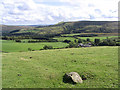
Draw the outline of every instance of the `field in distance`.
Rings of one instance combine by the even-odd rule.
[[[117,38],[119,36],[106,36],[100,37],[96,36],[98,37],[77,37],[79,39],[85,39],[86,40],[88,38],[92,41],[94,41],[96,39],[100,39],[101,40],[109,38]],[[59,41],[63,41],[67,39],[68,40],[74,41],[76,38],[67,36],[65,37],[55,37],[52,39],[57,39]]]
[[[51,50],[34,51],[28,52],[18,52],[2,53],[2,63],[3,61],[2,68],[2,87],[5,88],[117,88],[118,86],[118,47],[116,46],[105,46],[101,47],[78,48],[61,49]],[[80,84],[75,84],[75,85],[63,82],[63,75],[68,72],[70,72],[73,71],[77,72],[81,75],[83,75],[88,78],[82,82],[84,83]]]
[[[28,51],[28,47],[29,48],[32,50],[38,50],[43,49],[44,46],[47,45],[53,46],[55,48],[60,48],[65,47],[69,44],[61,42],[47,42],[33,43],[19,43],[14,41],[8,40],[2,40],[2,50],[0,51],[7,52],[21,52]]]
[[[81,35],[80,33],[76,33],[78,34],[62,34],[62,35],[58,37],[56,37],[52,38],[58,40],[58,42],[44,42],[32,43],[28,43],[29,40],[36,40],[34,39],[24,39],[20,41],[22,41],[21,43],[13,41],[14,40],[2,40],[2,50],[0,51],[7,52],[19,52],[28,51],[28,47],[29,48],[34,51],[37,50],[44,49],[42,48],[46,45],[51,46],[54,48],[64,48],[70,44],[62,42],[65,40],[69,40],[73,41],[75,40],[82,39],[86,40],[87,38],[91,39],[89,40],[94,42],[95,39],[99,39],[101,40],[109,38],[118,38],[117,33],[112,34],[106,33],[100,33],[102,34],[94,33],[98,35],[99,36],[91,37],[78,37],[80,36],[74,37],[74,35]],[[84,33],[82,33],[83,36]],[[92,34],[91,32],[90,34]],[[112,36],[113,35],[115,36]]]

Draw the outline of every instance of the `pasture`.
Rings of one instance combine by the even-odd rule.
[[[86,40],[88,38],[92,41],[94,41],[94,39],[100,39],[101,40],[109,38],[117,38],[119,36],[104,36],[100,37],[96,36],[98,37],[77,37],[79,39],[85,39]],[[67,39],[68,40],[74,41],[76,38],[72,37],[56,37],[52,39],[57,39],[59,41],[63,41]]]
[[[47,50],[38,51],[22,52],[18,52],[2,53],[2,87],[5,88],[117,88],[118,86],[118,47],[116,46],[104,46],[102,47],[98,47],[78,48],[63,49]],[[74,84],[64,83],[63,80],[63,75],[68,72],[70,72],[73,71],[77,72],[81,75],[83,75],[88,78],[82,82],[84,83],[80,84]],[[8,44],[10,45],[8,48],[4,46],[3,50],[8,49],[13,45]],[[37,44],[34,43],[35,48],[38,47]],[[13,46],[14,48],[14,43]]]
[[[65,47],[69,44],[65,43],[59,42],[47,42],[33,43],[20,43],[8,40],[2,40],[2,50],[0,51],[9,52],[19,52],[28,51],[28,48],[31,48],[33,50],[38,50],[43,49],[44,45],[49,45],[54,47],[52,48],[60,48]]]
[[[88,38],[92,41],[94,41],[96,39],[100,39],[101,40],[109,38],[117,38],[119,36],[111,36],[105,37],[106,36],[103,37],[77,37],[81,39],[85,39],[86,40]]]
[[[92,34],[96,34],[96,35],[105,37],[106,35],[106,37],[109,36],[118,36],[118,33],[76,33],[72,34],[61,34],[61,36],[70,36],[79,35],[88,34],[88,35]]]
[[[59,41],[63,41],[67,39],[68,40],[74,41],[76,38],[72,37],[55,37],[52,39],[57,39]]]

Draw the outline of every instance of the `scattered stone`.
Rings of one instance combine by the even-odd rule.
[[[21,74],[18,74],[18,76],[21,76]]]
[[[72,62],[78,62],[76,60],[72,60]]]
[[[30,59],[32,58],[31,56]]]
[[[21,60],[23,60],[27,61],[29,59],[21,58]]]
[[[69,73],[64,75],[63,78],[63,82],[68,83],[73,83],[74,84],[79,83],[83,83],[83,80],[82,79],[77,72],[71,72]]]

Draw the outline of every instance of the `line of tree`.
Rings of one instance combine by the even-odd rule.
[[[42,34],[44,35],[36,34],[29,34],[31,35],[27,34],[29,35],[6,35],[2,36],[2,39],[5,40],[12,40],[25,39],[39,39],[37,40],[42,39],[44,39],[49,40],[47,39],[52,38],[56,36],[62,36],[59,34],[44,34],[46,35]]]
[[[70,45],[66,47],[69,48],[75,47],[76,48],[80,46],[77,46],[81,43],[84,44],[88,44],[89,43],[93,46],[120,46],[120,39],[116,38],[112,38],[108,39],[109,38],[102,40],[98,39],[94,39],[94,41],[91,41],[88,37],[85,41],[85,39],[78,39],[73,41],[69,40],[67,40],[67,39],[62,42],[64,42],[69,44]]]
[[[85,39],[80,39],[72,41],[71,40],[67,40],[67,39],[62,42],[66,43],[70,44],[69,45],[65,47],[59,48],[53,48],[53,46],[46,45],[41,49],[39,50],[45,50],[52,49],[56,49],[69,48],[79,48],[80,46],[79,45],[80,43],[84,44],[88,44],[89,43],[93,46],[120,46],[120,39],[116,38],[112,38],[108,39],[109,38],[102,40],[98,39],[94,39],[94,41],[91,41],[88,37],[85,41]],[[28,51],[35,51],[33,49],[29,48],[28,47]]]

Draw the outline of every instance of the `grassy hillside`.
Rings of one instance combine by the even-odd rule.
[[[23,27],[25,28],[21,27],[19,28],[19,26],[16,26],[16,29],[14,30],[9,27],[10,26],[4,27],[3,25],[3,35],[5,33],[9,33],[9,35],[31,35],[29,34],[34,35],[45,35],[50,34],[48,35],[53,34],[63,34],[78,33],[118,33],[118,22],[116,21],[79,21],[77,22],[62,22],[54,25],[44,26],[40,27],[42,26],[34,27],[35,28],[31,27],[33,28],[29,27],[29,29],[26,25],[27,28]],[[4,30],[6,27],[7,29],[8,30]],[[13,30],[12,31],[12,32],[9,31]],[[17,29],[18,27],[19,29]],[[7,32],[4,32],[5,31]]]
[[[34,27],[32,26],[21,26],[9,25],[0,25],[0,28],[2,28],[2,31],[0,29],[0,34],[2,32],[3,36],[5,33],[11,33],[18,32],[23,29],[32,29]]]
[[[3,64],[2,69],[2,87],[5,88],[117,88],[118,86],[118,47],[92,47],[88,48],[78,48],[50,50],[37,51],[29,52],[16,52],[6,53],[2,53],[2,59]],[[77,84],[73,85],[68,83],[64,83],[63,80],[63,75],[68,72],[70,72],[73,71],[77,72],[81,75],[83,75],[88,78],[86,79],[88,80],[84,80],[82,84]]]

